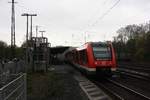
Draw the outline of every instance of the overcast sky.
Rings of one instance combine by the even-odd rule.
[[[101,19],[101,16],[105,14],[118,0],[14,0],[19,3],[15,4],[16,16],[16,44],[20,46],[25,39],[26,29],[26,17],[22,17],[21,14],[24,13],[35,13],[39,16],[33,17],[33,26],[37,25],[42,26],[38,29],[40,30],[44,30],[46,31],[45,36],[48,37],[49,41],[52,45],[52,46],[65,45],[71,45],[76,46],[84,43],[85,37],[86,35],[86,41],[97,41],[112,40],[113,36],[117,36],[116,31],[120,28],[125,26],[129,24],[139,24],[147,22],[150,20],[150,0],[120,0],[120,2],[106,15]],[[11,4],[8,3],[9,0],[0,0],[0,40],[2,40],[10,44],[10,31],[11,19],[10,21],[11,13]],[[33,27],[34,36],[35,34],[35,27]],[[40,32],[37,36],[41,36]]]

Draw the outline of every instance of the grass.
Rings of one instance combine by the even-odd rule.
[[[62,93],[63,95],[64,89],[64,80],[60,77],[62,76],[58,74],[53,72],[41,73],[43,72],[40,72],[36,73],[29,73],[27,76],[27,88],[28,100],[47,100],[48,98],[61,97]]]

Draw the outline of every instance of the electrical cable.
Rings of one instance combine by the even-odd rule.
[[[104,18],[115,6],[121,1],[119,0],[117,0],[108,10],[104,13],[92,24],[91,23],[91,27],[95,26],[98,22]]]

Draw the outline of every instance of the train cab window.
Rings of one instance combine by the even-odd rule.
[[[111,49],[109,45],[104,43],[102,44],[96,44],[92,45],[93,49],[93,53],[95,58],[97,59],[104,60],[111,60]]]

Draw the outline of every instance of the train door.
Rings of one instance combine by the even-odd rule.
[[[85,49],[80,51],[80,56],[81,64],[85,66],[87,66],[88,65],[87,52]]]

